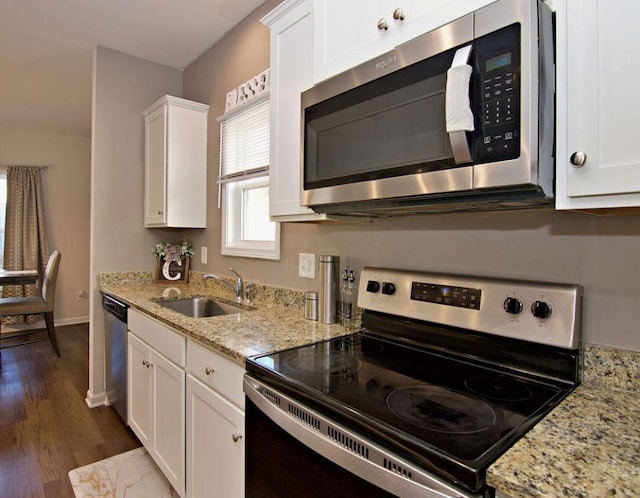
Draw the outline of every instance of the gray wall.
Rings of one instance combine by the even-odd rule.
[[[87,401],[90,406],[96,406],[104,403],[104,326],[100,292],[97,286],[97,274],[106,271],[151,270],[156,266],[151,250],[157,240],[167,236],[165,231],[144,230],[143,225],[144,160],[144,123],[142,111],[165,94],[182,97],[182,73],[178,70],[132,57],[107,48],[97,47],[94,56],[91,191],[90,272],[90,365]]]
[[[62,257],[56,288],[55,321],[58,326],[88,321],[89,303],[86,299],[89,287],[89,251],[90,169],[91,147],[89,137],[47,131],[0,126],[0,165],[47,165],[48,169],[42,173],[45,224],[50,250],[60,250]],[[77,294],[83,292],[85,297],[78,299]]]
[[[204,245],[209,247],[209,263],[202,266],[198,252],[193,261],[193,270],[226,274],[231,265],[249,279],[300,290],[315,289],[318,282],[297,277],[298,252],[340,255],[342,263],[358,268],[367,265],[577,283],[585,287],[584,334],[588,342],[640,351],[640,262],[640,215],[622,216],[596,216],[579,213],[547,210],[425,216],[358,224],[327,223],[284,224],[282,228],[282,257],[280,262],[220,256],[220,213],[217,208],[218,126],[214,118],[223,113],[225,96],[227,92],[269,66],[269,31],[259,23],[259,19],[279,4],[278,0],[269,0],[184,71],[184,97],[211,105],[209,128],[209,195],[208,228],[203,231],[189,231],[188,236],[198,250]]]

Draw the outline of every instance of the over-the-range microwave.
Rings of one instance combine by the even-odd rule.
[[[548,6],[539,0],[500,0],[410,41],[381,56],[318,84],[302,94],[302,120],[303,162],[301,203],[321,213],[370,217],[432,212],[533,207],[553,204],[554,175],[555,77],[553,17]]]

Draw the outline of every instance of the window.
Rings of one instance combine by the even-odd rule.
[[[220,147],[219,204],[222,208],[222,254],[267,259],[280,259],[280,225],[269,220],[269,190],[268,181],[269,159],[269,100],[262,98],[254,101],[219,118],[221,125]]]

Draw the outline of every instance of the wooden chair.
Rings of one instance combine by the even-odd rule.
[[[29,297],[20,297],[0,298],[0,316],[44,314],[46,327],[50,341],[57,356],[60,357],[60,353],[55,333],[54,318],[54,309],[55,293],[58,270],[61,258],[61,253],[56,250],[50,256],[46,267],[41,289],[41,296]],[[25,331],[25,333],[30,332],[34,331]]]

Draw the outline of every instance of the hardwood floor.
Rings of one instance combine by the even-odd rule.
[[[88,383],[88,324],[55,327],[62,357],[56,357],[49,340],[11,348],[2,349],[0,369],[0,497],[7,498],[70,498],[74,496],[67,474],[69,470],[139,447],[140,443],[111,407],[88,408],[85,399]]]

